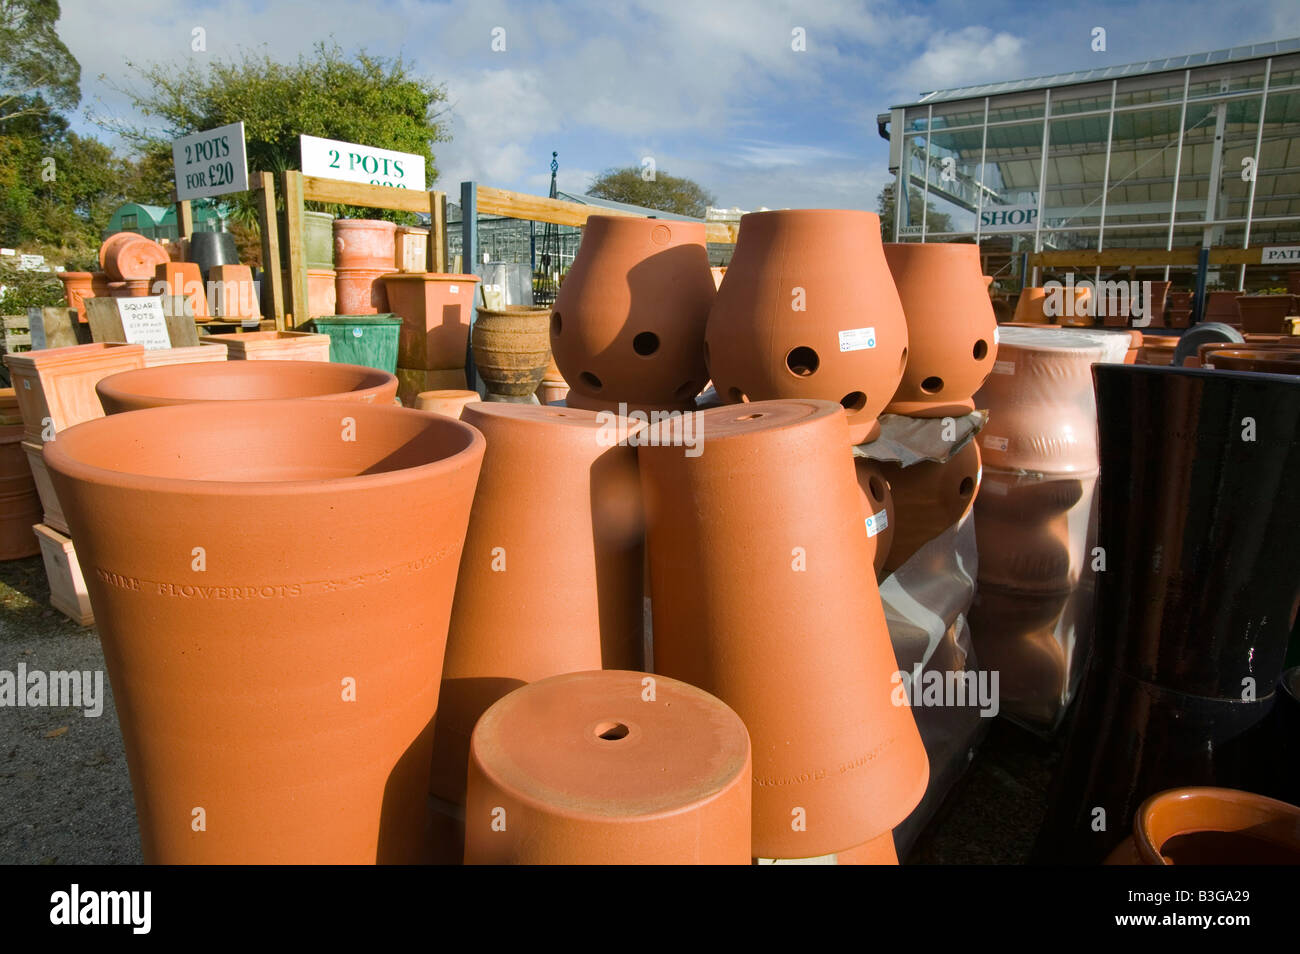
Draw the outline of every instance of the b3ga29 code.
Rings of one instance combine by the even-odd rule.
[[[1197,901],[1202,902],[1210,901],[1215,902],[1239,902],[1248,901],[1250,897],[1250,890],[1199,890],[1197,894]]]

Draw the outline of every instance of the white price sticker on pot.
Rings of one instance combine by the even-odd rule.
[[[872,349],[876,347],[876,336],[874,327],[843,330],[838,333],[839,343],[839,349],[841,353],[861,350]]]
[[[448,294],[458,294],[459,290],[458,285],[448,285]]]
[[[1015,363],[1012,361],[995,361],[993,369],[993,373],[1008,375],[1015,375]]]
[[[986,435],[983,442],[985,447],[996,451],[1005,452],[1008,450],[1008,439],[1004,437],[998,437],[991,435]]]
[[[865,523],[868,537],[873,537],[879,533],[884,531],[888,526],[887,513],[883,510],[865,518]]]

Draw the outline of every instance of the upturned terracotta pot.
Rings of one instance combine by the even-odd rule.
[[[447,369],[464,367],[478,277],[470,274],[445,274],[420,272],[413,274],[390,273],[383,278],[389,308],[403,320],[399,341],[398,364],[402,367],[416,369]]]
[[[533,394],[541,383],[550,359],[548,327],[551,313],[548,309],[525,305],[506,305],[500,310],[478,308],[478,315],[471,333],[471,344],[475,365],[489,392],[496,395],[523,397]]]
[[[1227,788],[1191,787],[1168,790],[1149,797],[1139,808],[1133,822],[1133,834],[1108,857],[1107,864],[1156,865],[1300,865],[1300,807],[1247,792]]]
[[[107,271],[108,258],[121,246],[126,243],[140,237],[139,233],[131,232],[119,232],[111,235],[102,242],[98,252],[98,260],[101,270]],[[110,280],[120,280],[122,279],[109,275]]]
[[[308,269],[308,296],[309,310],[312,317],[327,316],[337,314],[336,306],[337,298],[336,279],[338,274],[332,269]]]
[[[103,262],[105,270],[113,281],[148,281],[154,276],[157,266],[171,261],[168,253],[157,242],[133,233],[129,239],[108,240],[113,244],[105,243],[106,252]]]
[[[973,438],[959,451],[943,463],[924,461],[903,467],[894,462],[880,462],[880,468],[888,481],[892,492],[896,530],[883,570],[886,575],[893,572],[927,542],[954,525],[971,510],[979,491],[981,470],[980,450]]]
[[[898,865],[899,861],[892,832],[888,832],[860,846],[836,853],[836,865],[862,865],[885,866]]]
[[[417,396],[414,406],[417,410],[429,411],[460,419],[464,409],[468,404],[480,402],[481,398],[476,390],[434,390],[422,392]]]
[[[283,361],[225,361],[212,363],[156,366],[112,375],[99,381],[95,388],[106,413],[113,414],[155,407],[199,403],[304,399],[361,404],[389,405],[393,403],[397,387],[396,377],[386,372],[369,367],[319,362]]]
[[[685,421],[653,424],[637,448],[646,506],[656,671],[715,693],[742,717],[754,743],[754,823],[752,855],[764,858],[811,858],[862,845],[898,825],[920,801],[929,777],[927,757],[906,699],[897,690],[897,666],[874,576],[871,547],[862,525],[862,502],[847,442],[845,414],[833,401],[785,400],[719,407],[689,415],[694,449],[673,434],[686,434]]]
[[[92,273],[64,271],[56,274],[64,286],[65,296],[68,306],[77,312],[80,320],[86,320],[84,301],[86,297],[94,297],[93,282],[94,277]]]
[[[379,220],[353,219],[337,219],[333,221],[334,243],[334,263],[336,269],[364,269],[390,272],[396,270],[395,253],[395,237],[396,227],[395,223]]]
[[[1206,367],[1225,370],[1258,372],[1276,374],[1300,374],[1300,347],[1293,350],[1281,348],[1252,350],[1240,349],[1218,349],[1210,352],[1206,361]]]
[[[175,313],[182,313],[187,305],[194,318],[206,318],[210,315],[203,279],[196,264],[191,263],[167,261],[156,266],[150,293],[173,298]]]
[[[740,718],[720,700],[692,686],[666,677],[626,671],[598,671],[559,675],[517,689],[490,707],[473,731],[465,822],[466,864],[749,864],[751,762],[749,737]]]
[[[874,546],[873,565],[879,579],[891,549],[896,527],[896,513],[889,480],[880,462],[863,458],[854,458],[855,472],[863,500],[866,531]]]
[[[560,288],[550,320],[550,342],[559,371],[570,384],[569,405],[594,409],[617,409],[620,402],[641,409],[688,409],[708,379],[704,349],[705,327],[716,292],[707,256],[705,224],[637,217],[593,215],[587,221],[578,253]]]
[[[146,863],[416,863],[428,857],[427,779],[443,649],[461,547],[484,445],[481,435],[460,422],[392,407],[290,401],[226,403],[218,412],[197,404],[114,415],[70,430],[46,446],[46,460],[72,530],[91,598],[126,749]]]
[[[781,398],[823,399],[840,403],[848,415],[850,442],[857,445],[879,434],[878,415],[896,391],[908,359],[908,331],[903,309],[884,255],[877,216],[867,212],[831,210],[783,210],[744,215],[735,252],[710,315],[706,337],[708,363],[719,397],[733,403]]]
[[[643,668],[643,518],[635,448],[619,442],[641,426],[635,422],[579,409],[477,403],[466,406],[460,419],[481,431],[488,443],[465,546],[447,649],[431,782],[432,793],[450,802],[463,801],[470,733],[485,709],[516,686],[570,671]]]
[[[997,350],[997,326],[981,267],[978,245],[965,243],[900,243],[884,245],[885,256],[906,315],[908,334],[908,359],[902,380],[885,412],[920,417],[938,417],[963,414],[974,410],[972,396],[992,370]]]
[[[385,284],[381,279],[397,271],[391,266],[380,268],[353,268],[341,266],[335,269],[336,314],[374,314],[390,312]]]

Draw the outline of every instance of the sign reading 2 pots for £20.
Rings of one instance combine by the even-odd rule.
[[[248,190],[248,176],[244,126],[243,121],[186,136],[173,141],[173,154],[177,200],[197,199]]]

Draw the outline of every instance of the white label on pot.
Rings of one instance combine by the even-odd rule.
[[[994,343],[997,344],[1000,342],[1000,327],[995,326],[993,337]]]
[[[990,435],[986,435],[983,442],[985,447],[991,449],[1004,452],[1008,450],[1008,439],[1004,437],[997,437]]]
[[[873,537],[887,528],[888,524],[886,511],[882,510],[865,518],[865,523],[868,537]]]
[[[838,333],[839,341],[839,349],[841,353],[861,350],[872,349],[876,347],[876,337],[874,327],[843,330]]]
[[[117,299],[118,309],[125,338],[128,343],[143,345],[146,350],[163,350],[171,347],[165,316],[163,311],[161,297],[153,296]]]
[[[1012,361],[995,361],[993,372],[998,374],[1015,375],[1015,363]]]
[[[459,290],[458,285],[448,285],[448,294],[458,294]]]

